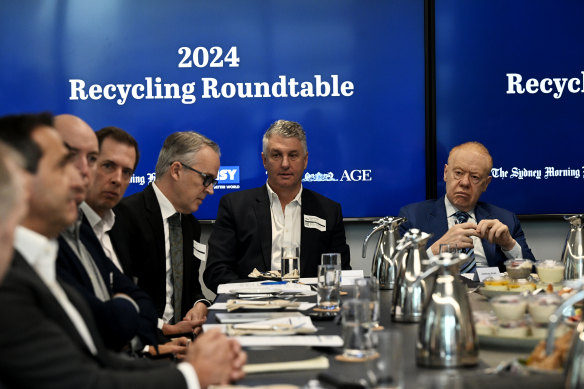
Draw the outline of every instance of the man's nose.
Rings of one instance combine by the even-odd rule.
[[[209,194],[209,195],[213,195],[214,193],[214,185],[210,185],[205,188],[205,192]]]
[[[470,173],[464,173],[460,180],[460,184],[464,186],[469,186],[470,184]]]
[[[289,159],[288,157],[284,155],[282,158],[282,167],[288,167],[289,165]]]
[[[121,168],[117,168],[113,173],[111,177],[111,183],[117,184],[121,183],[123,173]]]

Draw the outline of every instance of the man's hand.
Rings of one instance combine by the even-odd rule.
[[[235,379],[241,379],[244,375],[242,368],[246,361],[247,357],[236,340],[228,338],[217,330],[211,330],[199,336],[188,349],[187,354],[186,361],[192,364],[196,372],[201,388],[204,389],[211,385],[215,384],[224,385]]]
[[[432,244],[431,248],[434,255],[438,255],[440,244],[456,244],[458,249],[470,248],[474,247],[473,245],[472,236],[479,236],[477,230],[477,225],[472,222],[467,222],[465,223],[456,224],[445,233],[442,237]]]
[[[188,311],[183,320],[192,321],[202,321],[201,325],[206,321],[207,317],[207,305],[202,302],[197,302],[193,308]],[[195,327],[193,332],[198,335],[202,329],[200,326],[196,328]]]
[[[183,320],[173,325],[166,323],[163,325],[162,330],[163,334],[169,336],[180,334],[193,333],[198,329],[200,332],[201,327],[205,320]]]
[[[175,356],[176,358],[181,360],[185,358],[187,353],[187,347],[190,342],[188,338],[184,337],[180,337],[172,340],[164,344],[158,345],[158,354],[154,346],[150,346],[148,351],[150,355],[155,356],[160,355],[171,354]]]
[[[482,219],[479,223],[476,229],[477,234],[481,239],[485,239],[492,243],[498,245],[506,251],[510,250],[515,246],[516,242],[511,235],[507,226],[498,220],[496,219]]]

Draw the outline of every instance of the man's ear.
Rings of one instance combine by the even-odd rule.
[[[445,183],[447,181],[448,165],[449,164],[445,164],[444,166],[443,179]]]
[[[176,161],[170,165],[168,173],[174,180],[178,180],[180,176],[182,168],[180,162]]]

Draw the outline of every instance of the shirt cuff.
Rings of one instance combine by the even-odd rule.
[[[522,252],[521,247],[516,241],[516,243],[512,249],[508,251],[507,251],[503,249],[502,250],[506,257],[509,259],[521,258],[522,256]]]
[[[159,318],[158,319],[157,324],[157,328],[162,331],[163,327],[164,323],[165,324],[163,320]]]
[[[185,379],[188,389],[200,389],[200,384],[195,370],[193,366],[186,362],[182,362],[177,364],[177,368],[183,375]]]
[[[134,307],[139,314],[140,312],[140,311],[139,307],[135,301],[131,298],[129,296],[123,295],[118,295],[113,298],[120,298],[125,299],[131,303]]]
[[[209,300],[205,299],[201,299],[197,300],[194,304],[193,307],[199,302],[205,303],[204,304],[208,307],[210,307],[212,304]]]

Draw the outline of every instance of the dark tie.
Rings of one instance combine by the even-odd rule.
[[[459,251],[469,256],[469,260],[461,266],[461,273],[473,273],[476,269],[476,260],[474,256],[474,248],[466,248]],[[467,212],[457,211],[454,215],[456,218],[456,224],[459,224],[467,222],[470,216]]]
[[[174,324],[182,319],[181,307],[182,301],[183,262],[183,243],[180,213],[176,213],[168,218],[169,228],[170,251],[173,289],[172,300],[174,312]]]

